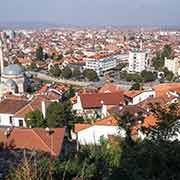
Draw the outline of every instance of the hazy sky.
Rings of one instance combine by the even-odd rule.
[[[180,25],[180,0],[1,0],[0,9],[0,22],[45,22],[58,24],[81,25]]]

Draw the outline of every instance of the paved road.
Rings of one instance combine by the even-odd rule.
[[[68,80],[57,78],[52,77],[46,74],[38,72],[30,72],[32,75],[37,77],[38,79],[45,80],[49,81],[54,82],[65,84],[67,84],[71,85],[85,87],[90,86],[93,84],[89,82],[84,82],[78,81]]]
[[[44,73],[38,72],[29,72],[33,75],[42,80],[46,80],[48,81],[55,82],[59,83],[72,85],[76,86],[85,87],[93,88],[102,87],[107,81],[107,80],[102,78],[100,81],[96,82],[87,82],[79,81],[69,80],[57,78],[52,77]],[[114,81],[114,83],[118,84],[123,88],[121,89],[128,90],[129,90],[133,83],[134,82],[129,82],[118,80],[116,81]],[[155,85],[159,84],[159,82],[153,82],[149,83],[144,83],[143,87],[145,88],[143,89],[148,89],[153,87]]]

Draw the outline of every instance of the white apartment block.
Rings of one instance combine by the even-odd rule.
[[[165,67],[170,71],[171,71],[176,75],[180,75],[180,59],[179,58],[169,59],[166,58],[165,61]]]
[[[142,72],[144,70],[148,69],[150,66],[150,60],[148,52],[137,49],[136,50],[129,52],[129,56],[128,61],[129,65],[128,70],[130,72]]]
[[[95,72],[96,70],[96,72],[98,76],[109,70],[110,70],[116,67],[117,65],[117,59],[114,57],[106,57],[104,58],[97,59],[95,58],[87,58],[86,61],[85,69],[93,69]]]

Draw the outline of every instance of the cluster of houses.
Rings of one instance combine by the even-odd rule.
[[[109,83],[92,92],[84,90],[80,90],[76,92],[75,96],[71,98],[72,105],[72,109],[76,114],[76,115],[84,118],[85,122],[74,124],[74,128],[71,133],[71,137],[78,145],[99,144],[101,138],[108,139],[113,136],[120,136],[125,139],[126,135],[126,130],[120,125],[124,122],[122,117],[130,115],[131,121],[131,134],[134,139],[140,138],[143,140],[146,136],[141,129],[142,127],[149,128],[156,126],[156,117],[151,113],[149,104],[158,103],[163,106],[173,103],[178,102],[180,91],[180,83],[173,83],[159,84],[148,90],[128,91],[123,91],[119,85]],[[33,95],[21,95],[5,94],[0,101],[0,141],[10,147],[20,149],[25,149],[41,151],[49,153],[54,156],[59,156],[63,148],[63,143],[65,132],[65,128],[46,129],[36,128],[27,128],[27,123],[26,114],[35,110],[40,110],[46,119],[46,114],[47,108],[51,102],[61,102],[63,95],[69,88],[63,85],[59,86],[54,84],[45,84]]]
[[[56,128],[52,129],[46,128],[47,129],[39,128],[28,128],[27,123],[28,119],[26,117],[27,114],[36,110],[38,110],[42,112],[44,118],[46,118],[46,114],[47,108],[52,102],[59,102],[63,99],[63,94],[67,91],[67,87],[63,85],[55,85],[45,84],[33,95],[15,95],[11,93],[7,93],[1,98],[0,103],[0,142],[4,145],[9,148],[16,149],[26,149],[30,151],[41,151],[45,153],[51,154],[53,156],[59,156],[62,151],[63,141],[64,143],[65,128]]]
[[[172,103],[178,102],[180,90],[180,83],[167,83],[165,84],[160,84],[155,86],[151,89],[147,90],[129,91],[124,91],[117,86],[118,85],[110,84],[106,85],[96,92],[90,93],[86,93],[76,94],[76,98],[73,98],[73,110],[77,110],[76,111],[78,115],[91,120],[89,123],[81,124],[75,124],[75,128],[72,137],[78,141],[81,145],[88,144],[99,144],[101,137],[107,138],[112,135],[115,136],[120,135],[121,137],[125,137],[126,133],[125,129],[121,128],[121,124],[123,120],[121,117],[125,116],[130,114],[132,119],[131,122],[131,134],[133,138],[139,138],[143,140],[146,136],[141,129],[142,127],[149,128],[155,127],[157,125],[156,121],[156,117],[151,113],[150,108],[150,104],[154,104],[158,103],[162,106],[168,105]],[[115,118],[117,114],[121,119]],[[179,136],[176,138],[180,138]]]

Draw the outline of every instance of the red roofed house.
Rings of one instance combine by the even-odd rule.
[[[73,139],[76,139],[81,145],[92,144],[98,144],[100,143],[100,139],[101,137],[108,138],[109,135],[115,135],[115,136],[119,135],[123,137],[127,136],[126,135],[126,133],[124,129],[119,129],[118,122],[114,117],[111,116],[106,118],[98,120],[95,123],[91,124],[75,124],[75,131],[76,135],[73,136]]]
[[[9,99],[8,99],[5,99],[0,102],[0,126],[25,126],[25,122],[21,119],[17,119],[13,120],[13,118],[16,112],[18,111],[28,104],[28,101],[26,100]]]
[[[52,101],[46,96],[38,95],[28,99],[8,98],[6,98],[0,101],[0,126],[5,126],[22,127],[26,127],[26,122],[25,118],[27,113],[37,110],[40,110],[45,118],[46,114],[46,110],[47,108],[50,104]]]
[[[1,143],[2,141],[6,148],[17,150],[15,149],[20,149],[24,150],[24,149],[32,151],[33,150],[48,153],[52,155],[53,156],[59,156],[61,152],[63,144],[64,138],[65,129],[63,128],[55,128],[50,130],[52,131],[46,131],[45,129],[39,128],[30,129],[22,128],[15,128],[9,129],[1,128],[0,131],[0,141]]]
[[[102,86],[98,92],[101,93],[108,93],[119,92],[123,93],[124,92],[120,87],[119,85],[111,83],[109,83],[105,84],[103,87]]]
[[[155,97],[156,94],[154,90],[143,90],[145,91],[141,90],[137,90],[139,91],[129,91],[124,93],[124,98],[126,105],[135,105],[145,100],[150,97]]]
[[[101,117],[105,117],[108,116],[108,108],[115,106],[123,106],[123,93],[121,92],[115,92],[111,93],[85,93],[78,95],[77,96],[77,101],[73,106],[73,110],[74,110],[78,113],[76,114],[82,115],[82,116],[91,118],[93,117],[97,118],[97,116]]]

